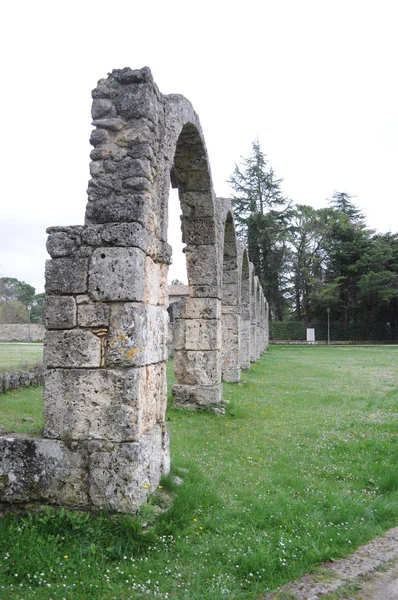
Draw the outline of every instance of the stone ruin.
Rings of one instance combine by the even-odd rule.
[[[133,513],[157,487],[161,476],[170,469],[168,429],[165,420],[167,392],[166,373],[168,316],[167,274],[172,251],[167,241],[169,184],[178,189],[182,212],[182,233],[186,256],[189,293],[175,313],[175,381],[172,392],[176,406],[224,412],[220,381],[239,382],[241,369],[249,369],[251,361],[256,361],[268,345],[268,306],[246,248],[238,241],[230,200],[215,198],[207,153],[199,120],[189,101],[179,95],[161,95],[148,68],[133,70],[126,68],[113,72],[93,90],[91,173],[84,226],[49,227],[47,248],[51,258],[46,265],[46,286],[44,368],[44,394],[45,430],[42,438],[11,434],[0,437],[0,501],[12,503],[32,502]]]

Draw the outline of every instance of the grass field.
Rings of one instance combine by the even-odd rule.
[[[359,545],[398,523],[398,347],[280,347],[274,347],[242,377],[240,385],[224,384],[224,397],[230,401],[226,416],[169,409],[167,415],[171,432],[172,474],[183,478],[185,484],[177,487],[170,476],[136,518],[53,511],[24,516],[7,515],[0,522],[0,599],[122,600],[144,598],[204,600],[250,600],[318,566],[322,561],[346,555]],[[169,494],[174,496],[171,508],[154,518],[159,505],[167,506]],[[39,411],[42,400],[35,399]]]
[[[0,371],[21,371],[26,370],[42,361],[43,357],[43,344],[39,343],[30,343],[0,342]]]

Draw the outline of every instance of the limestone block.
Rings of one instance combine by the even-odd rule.
[[[105,354],[105,367],[119,367],[140,366],[167,360],[168,314],[166,308],[134,303],[113,303],[111,307],[111,311],[108,342]]]
[[[77,314],[77,319],[79,327],[108,327],[109,323],[109,307],[107,304],[99,303],[86,303],[82,304],[82,303],[78,305]]]
[[[149,120],[153,123],[158,123],[159,101],[155,89],[153,85],[144,85],[132,86],[128,90],[122,90],[115,99],[115,104],[118,114],[127,120],[144,118]]]
[[[124,370],[86,369],[61,369],[47,370],[44,391],[46,426],[44,435],[49,438],[66,439],[97,439],[119,441],[135,441],[159,422],[164,420],[167,398],[165,363]]]
[[[208,319],[187,319],[185,320],[179,319],[175,322],[174,337],[175,350],[216,350],[221,348],[221,326],[220,321]]]
[[[93,120],[102,118],[107,117],[116,117],[117,115],[116,110],[111,100],[105,99],[95,98],[92,104],[91,115]]]
[[[175,406],[194,409],[198,408],[207,409],[207,408],[223,414],[225,413],[225,409],[222,403],[222,389],[221,385],[211,386],[196,386],[175,384],[172,389],[173,399]]]
[[[219,384],[221,380],[221,363],[219,354],[216,350],[210,351],[193,351],[177,350],[174,356],[174,371],[178,382],[182,384],[211,386]]]
[[[89,290],[95,300],[104,301],[116,301],[121,300],[142,301],[144,296],[144,264],[145,256],[143,252],[137,248],[113,248],[103,247],[95,250],[92,256],[89,273]]]
[[[75,254],[78,251],[81,244],[81,232],[83,228],[79,225],[74,227],[67,227],[60,231],[59,228],[53,227],[48,228],[46,232],[50,234],[47,239],[46,246],[48,252],[52,258],[56,258],[68,256]]]
[[[88,258],[80,258],[75,257],[71,258],[57,258],[46,261],[45,273],[46,283],[45,288],[47,294],[84,294],[87,290],[88,262]]]
[[[117,443],[112,445],[95,442],[89,443],[90,449],[90,498],[94,507],[99,508],[108,508],[112,511],[127,513],[135,512],[148,498],[149,493],[155,491],[160,481],[160,476],[167,470],[169,451],[167,446],[168,440],[166,424],[159,424],[149,433],[134,443]]]
[[[147,142],[153,139],[153,134],[151,131],[151,129],[145,119],[141,119],[137,120],[131,121],[130,120],[129,125],[134,125],[128,129],[125,129],[116,135],[114,140],[116,144],[120,145],[122,147],[130,147]]]
[[[152,241],[152,236],[143,226],[138,223],[107,223],[96,225],[88,225],[81,236],[84,242],[94,247],[111,246],[134,247],[141,248],[145,253]]]
[[[60,505],[72,507],[87,507],[89,503],[87,473],[87,456],[79,444],[69,444],[56,440],[42,439],[13,434],[0,437],[0,502],[35,502]]]
[[[242,319],[241,322],[240,347],[240,364],[241,368],[246,370],[250,368],[250,320]]]
[[[145,259],[144,284],[144,300],[147,304],[168,306],[168,290],[167,286],[168,268],[166,264],[154,262],[148,255]]]
[[[222,289],[220,285],[191,285],[190,288],[190,294],[192,297],[203,298],[217,298],[222,299],[223,295],[222,293]]]
[[[99,368],[101,365],[101,358],[103,352],[101,339],[92,333],[91,331],[74,329],[74,330],[53,331],[49,330],[46,333],[44,348],[44,357],[43,361],[46,368],[69,367],[84,367],[88,368],[93,367]]]
[[[217,285],[218,281],[217,260],[217,249],[216,245],[203,245],[195,246],[189,245],[185,248],[186,264],[190,285]]]
[[[183,217],[191,219],[194,218],[213,218],[215,213],[214,204],[214,200],[211,192],[207,191],[203,192],[180,192],[180,199]]]
[[[193,246],[200,245],[210,245],[215,244],[216,239],[215,222],[213,218],[190,218],[182,217],[182,242]]]
[[[188,297],[174,305],[174,315],[175,319],[221,319],[221,302],[215,298],[196,298]]]
[[[45,300],[44,313],[44,324],[47,329],[68,329],[76,326],[76,303],[73,296],[47,296]]]
[[[86,208],[86,224],[95,223],[119,223],[138,222],[145,228],[149,219],[150,206],[148,193],[126,193],[112,197],[111,199],[107,197],[108,193],[104,193],[102,197],[99,197],[92,201],[89,201]]]

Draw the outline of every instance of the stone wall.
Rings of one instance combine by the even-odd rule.
[[[4,342],[17,341],[21,341],[25,342],[29,341],[29,332],[30,334],[30,340],[35,342],[44,340],[45,330],[44,325],[38,324],[31,324],[29,329],[29,324],[0,324],[0,341]]]
[[[128,68],[114,71],[94,88],[92,111],[93,122],[91,162],[85,225],[48,228],[46,279],[44,370],[44,407],[46,423],[43,440],[16,436],[0,438],[1,501],[46,501],[67,506],[102,508],[120,512],[134,512],[147,498],[170,467],[169,442],[165,414],[167,396],[166,375],[168,328],[167,274],[172,252],[167,242],[169,184],[178,189],[182,212],[182,235],[185,246],[189,294],[174,311],[174,362],[176,383],[173,387],[174,404],[187,408],[208,409],[224,414],[221,380],[239,381],[241,366],[246,369],[266,349],[265,300],[246,251],[238,243],[230,200],[215,197],[206,147],[199,120],[189,101],[178,95],[161,95],[148,68],[134,71]],[[246,356],[241,365],[241,322],[244,322]],[[241,301],[242,281],[246,290]]]
[[[38,365],[27,371],[5,372],[0,372],[0,393],[3,393],[9,390],[27,387],[35,387],[43,384],[43,370],[42,365]]]

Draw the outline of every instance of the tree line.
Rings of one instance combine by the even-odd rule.
[[[44,299],[45,293],[37,294],[33,286],[15,278],[5,277],[0,277],[0,324],[8,324],[29,323],[29,317],[32,323],[41,323],[42,321]]]
[[[365,217],[353,201],[353,196],[346,192],[334,191],[329,199],[327,207],[318,209],[307,205],[295,204],[284,196],[281,189],[282,179],[277,178],[259,144],[256,140],[249,156],[236,165],[229,182],[234,192],[232,200],[239,234],[245,241],[269,305],[271,320],[303,322],[307,327],[324,324],[328,312],[336,336],[366,339],[396,339],[398,319],[398,233],[377,233],[365,226]]]

